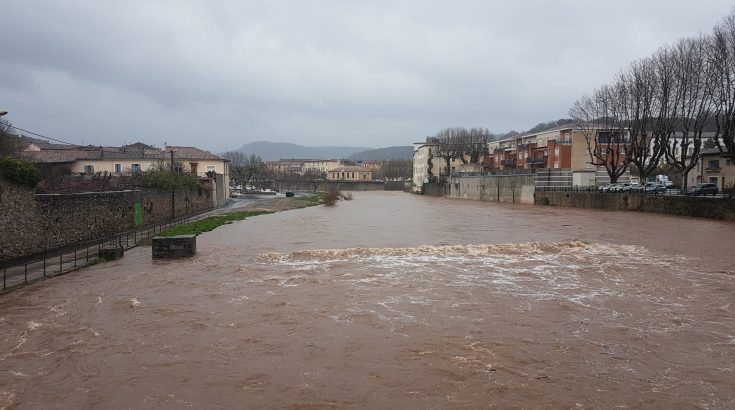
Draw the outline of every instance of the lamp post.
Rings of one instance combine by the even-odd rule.
[[[172,180],[171,195],[171,219],[174,220],[175,218],[175,188]],[[173,179],[174,178],[173,173],[174,175],[174,153],[176,150],[172,148],[171,150],[170,148],[171,161],[170,165],[171,177]]]

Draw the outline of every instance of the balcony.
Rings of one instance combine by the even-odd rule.
[[[704,169],[704,171],[708,173],[714,173],[722,171],[720,170],[722,169],[718,166],[710,166]]]
[[[497,154],[498,153],[502,153],[504,150],[504,148],[500,147],[496,148],[495,148],[493,152]]]
[[[517,162],[517,160],[515,159],[505,159],[500,161],[502,166],[515,167]]]
[[[547,161],[547,157],[543,157],[545,158],[530,158],[525,162],[530,165],[545,165]]]

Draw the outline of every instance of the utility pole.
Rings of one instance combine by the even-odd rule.
[[[175,188],[176,187],[172,186],[171,191],[171,219],[174,220],[175,218]],[[175,149],[170,149],[171,158],[170,171],[172,175],[171,176],[172,180],[174,177],[174,155]]]

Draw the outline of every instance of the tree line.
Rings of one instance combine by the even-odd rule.
[[[664,160],[681,174],[685,190],[688,173],[699,164],[706,139],[702,135],[708,130],[713,130],[712,143],[724,158],[735,158],[735,10],[714,27],[711,33],[682,39],[660,48],[650,56],[634,61],[620,71],[612,80],[576,101],[569,112],[586,138],[591,164],[605,168],[613,183],[630,167],[636,169],[642,181],[646,180]]]

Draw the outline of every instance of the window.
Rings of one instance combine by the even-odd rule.
[[[207,172],[214,172],[215,170],[215,166],[213,165],[207,165]]]
[[[718,178],[716,177],[709,177],[709,183],[714,184],[716,185],[718,181]]]
[[[709,159],[707,168],[710,169],[720,169],[719,160],[710,160]]]
[[[114,172],[117,173],[121,173],[122,171],[122,169],[121,164],[114,164]]]
[[[131,167],[131,171],[134,172],[140,172],[141,170],[140,164],[132,164]]]
[[[85,174],[93,174],[94,172],[94,166],[92,165],[86,165],[85,164],[84,169]]]

